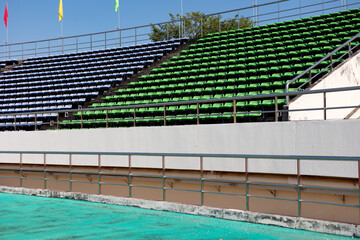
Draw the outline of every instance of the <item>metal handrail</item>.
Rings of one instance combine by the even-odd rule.
[[[27,112],[0,114],[0,116],[12,116],[26,114],[35,114],[58,113],[63,113],[76,112],[89,111],[106,110],[129,109],[140,108],[147,107],[145,108],[158,107],[168,106],[185,105],[194,104],[213,103],[230,101],[237,100],[235,101],[249,100],[269,98],[275,98],[275,97],[279,98],[289,96],[294,96],[308,94],[326,93],[331,92],[347,91],[360,90],[360,86],[354,86],[350,87],[334,88],[325,89],[309,90],[297,92],[279,93],[265,94],[261,95],[245,96],[236,97],[220,98],[208,99],[171,102],[155,103],[145,104],[129,105],[123,106],[103,107],[89,108],[73,109],[63,110],[43,111]]]
[[[133,27],[81,35],[58,38],[20,43],[0,45],[3,49],[1,58],[4,60],[9,59],[15,59],[19,58],[23,59],[27,57],[41,57],[67,53],[69,53],[73,50],[77,52],[80,50],[87,51],[100,48],[100,46],[105,48],[119,46],[128,45],[132,43],[137,44],[146,41],[150,41],[150,38],[143,39],[138,37],[150,34],[148,33],[137,34],[137,30],[163,24],[174,23],[210,16],[221,16],[221,14],[231,13],[253,9],[274,4],[278,4],[278,11],[268,12],[260,14],[256,10],[252,16],[247,16],[248,19],[253,19],[254,25],[259,25],[259,23],[279,21],[282,19],[288,20],[289,18],[306,15],[312,15],[318,12],[330,11],[332,10],[341,8],[342,10],[360,4],[358,3],[342,3],[336,6],[332,5],[324,9],[325,4],[329,4],[339,1],[334,0],[322,1],[318,3],[313,3],[297,7],[288,8],[284,10],[280,10],[280,3],[285,2],[290,0],[280,0],[272,2],[266,3],[227,11],[219,12],[202,16],[190,18],[182,18],[178,20],[164,22]],[[97,46],[92,46],[93,41],[91,37],[103,34],[98,42],[104,42],[104,44]],[[300,13],[291,14],[284,16],[280,16],[280,13],[293,11],[295,9],[299,9]],[[74,39],[73,43],[67,44],[67,45],[75,47],[64,48],[64,40],[68,39]],[[316,5],[322,5],[322,9],[315,10],[310,7]],[[37,45],[41,45],[42,43],[43,49],[49,49],[39,52],[37,50]],[[199,32],[201,32],[201,36],[203,36],[203,29],[204,25],[201,23],[199,27]],[[107,35],[118,33],[117,37],[108,39]],[[78,39],[85,38],[90,36],[89,40],[83,40],[86,42],[78,42]],[[90,46],[79,48],[78,44],[90,44]],[[127,36],[122,36],[122,30],[130,34],[124,34]],[[179,31],[179,37],[184,37],[185,35]],[[122,41],[123,38],[132,38],[128,41]],[[269,16],[268,18],[259,20],[258,17],[265,17]],[[219,29],[216,31],[224,31],[219,24]],[[44,46],[45,41],[49,43],[48,46]],[[277,17],[272,17],[270,16],[277,13]],[[27,49],[23,49],[27,45],[31,46]],[[167,35],[166,39],[170,39],[171,36]],[[301,9],[306,9],[306,12],[302,12]],[[15,51],[10,48],[15,46]],[[228,20],[223,20],[220,22],[225,22]],[[129,32],[131,29],[135,33]],[[51,42],[54,42],[53,46],[51,46]],[[239,18],[235,18],[236,21]]]
[[[351,42],[358,38],[360,36],[360,32],[342,44],[324,57],[311,66],[294,78],[286,83],[285,89],[285,93],[289,93],[289,88],[290,84],[294,82],[302,77],[307,73],[312,70],[316,67],[321,63],[330,58],[332,62],[330,63],[331,67],[333,63],[332,58],[333,54],[334,54],[342,49],[347,45],[349,44],[349,48],[348,51],[349,53],[352,49],[351,48]],[[288,97],[291,95],[287,95],[286,98],[286,103],[288,106],[290,98]],[[311,81],[312,80],[311,76],[307,82]],[[329,66],[325,67],[328,68]]]
[[[266,159],[270,159],[287,160],[291,159],[295,160],[299,159],[303,160],[340,161],[360,161],[360,156],[332,156],[310,155],[270,155],[248,154],[221,154],[199,153],[162,153],[154,152],[105,152],[67,151],[8,151],[0,150],[0,154],[44,154],[59,155],[63,154],[80,155],[121,155],[144,156],[157,156],[180,157],[198,157],[221,158],[243,158]]]
[[[241,197],[245,198],[245,205],[244,210],[251,211],[249,203],[253,198],[258,198],[282,201],[296,202],[297,216],[299,217],[303,216],[302,209],[302,203],[311,203],[323,205],[334,206],[350,207],[358,209],[360,217],[360,198],[359,204],[339,203],[328,201],[320,201],[303,198],[301,193],[306,192],[308,188],[321,194],[323,190],[336,194],[356,196],[360,193],[359,188],[355,186],[351,188],[317,185],[307,185],[302,183],[301,161],[303,160],[324,161],[348,161],[357,162],[359,173],[360,171],[360,156],[322,156],[300,155],[267,155],[245,154],[220,154],[198,153],[178,153],[134,152],[88,152],[66,151],[0,151],[0,154],[19,154],[19,168],[7,167],[5,161],[0,166],[0,171],[11,173],[19,176],[5,175],[0,175],[0,178],[18,179],[20,188],[24,185],[23,181],[28,180],[36,180],[43,181],[43,190],[48,188],[47,182],[51,181],[68,182],[68,191],[72,191],[72,185],[75,183],[82,183],[93,184],[98,186],[97,194],[102,194],[102,186],[110,185],[128,187],[128,197],[131,198],[133,189],[138,188],[157,189],[162,191],[162,200],[167,201],[167,190],[198,193],[200,205],[206,205],[205,201],[206,193]],[[271,159],[296,161],[296,174],[290,172],[289,174],[297,177],[296,183],[263,182],[253,181],[248,178],[255,171],[249,171],[248,164],[253,159],[262,159],[265,161]],[[214,179],[204,174],[204,171],[210,171],[203,168],[206,158],[237,158],[245,163],[245,170],[234,170],[234,172],[246,175],[244,179]],[[191,177],[167,175],[166,157],[196,157],[191,161],[198,161],[200,166],[191,170],[200,171],[199,177]],[[161,166],[151,167],[150,168],[163,170],[158,174],[146,173],[134,174],[133,168],[137,168],[132,165],[132,156],[156,156],[161,157]],[[129,170],[122,173],[102,171],[102,168],[111,167],[115,167],[112,165],[103,165],[101,156],[106,155],[128,156],[128,165],[117,167]],[[259,188],[271,190],[275,190],[287,188],[287,191],[297,192],[297,196],[292,198],[288,197],[268,196],[257,194],[252,194],[248,191],[253,188],[257,189]],[[97,163],[90,164],[86,165],[92,167],[97,167],[97,170],[92,169],[86,170],[73,168],[85,165],[74,164],[73,159],[77,155],[86,155],[97,156]],[[244,188],[246,193],[234,193],[226,191],[210,191],[205,189],[205,186],[209,186],[209,182],[215,182],[222,185],[224,184],[236,188]],[[68,170],[63,170],[64,165],[52,164],[47,161],[47,156],[51,154],[62,155],[68,155]],[[42,163],[38,163],[32,168],[27,167],[30,162],[24,162],[23,157],[27,154],[40,154],[43,159]],[[183,187],[166,186],[166,181],[171,182],[183,181],[193,184],[198,184],[199,189],[195,189]],[[163,183],[161,186],[152,186],[145,184],[137,184],[133,180],[140,177],[143,180],[152,179]],[[119,177],[127,181],[124,183],[116,181],[111,182],[103,180],[102,176],[112,176]],[[51,178],[47,176],[57,172],[68,175],[65,179]],[[87,176],[87,181],[80,178],[74,179],[72,174]],[[47,166],[61,166],[62,169],[48,169]],[[35,172],[43,177],[36,177],[26,174]],[[95,180],[89,179],[89,176],[96,176]],[[355,178],[360,183],[360,175]]]

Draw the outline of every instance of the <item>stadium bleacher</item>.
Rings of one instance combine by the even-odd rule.
[[[19,113],[19,115],[0,116],[0,130],[27,129],[34,129],[35,124],[40,127],[44,121],[50,121],[57,118],[57,113],[49,113],[37,114],[35,120],[35,114],[27,114],[28,112],[51,111],[79,108],[86,102],[96,97],[101,93],[109,89],[120,82],[125,78],[129,77],[176,48],[185,40],[181,39],[118,48],[87,52],[28,59],[17,66],[12,67],[10,71],[4,71],[0,77],[0,114]],[[7,63],[3,63],[2,68]]]
[[[102,103],[94,103],[89,107],[110,107],[143,104],[232,97],[237,96],[246,96],[284,92],[286,82],[298,75],[347,40],[358,33],[360,28],[360,8],[340,12],[243,29],[209,34],[195,43],[190,45],[188,50],[183,50],[179,56],[173,57],[171,61],[162,63],[160,68],[153,69],[150,74],[141,76],[140,81],[128,83],[127,88],[116,90],[116,95],[104,97]],[[105,111],[88,111],[75,114],[76,121],[65,121],[61,123],[62,128],[99,127],[104,127],[108,117],[109,127],[134,126],[134,109],[120,109]],[[265,100],[237,101],[235,110],[241,112],[236,115],[237,121],[254,121],[266,119],[266,115],[260,111],[274,110],[274,99],[263,99]],[[210,123],[233,122],[233,102],[209,104],[205,103],[200,105],[201,118],[202,123]],[[193,105],[170,106],[166,108],[167,118],[167,124],[196,124],[197,104]],[[149,126],[163,124],[164,107],[141,107],[136,109],[136,125]],[[315,75],[331,62],[325,61],[310,73]],[[306,78],[298,80],[289,91],[297,91],[297,87],[306,82]],[[281,106],[285,104],[285,99],[279,99],[277,103]],[[345,49],[335,54],[335,58],[345,53]]]

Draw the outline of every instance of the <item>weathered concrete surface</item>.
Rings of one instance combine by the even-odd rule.
[[[0,192],[5,193],[19,194],[46,197],[70,199],[101,203],[118,205],[173,212],[204,216],[239,221],[284,227],[338,235],[354,237],[360,237],[360,229],[358,225],[317,220],[302,218],[250,212],[239,210],[217,208],[182,204],[159,201],[154,201],[130,198],[78,193],[70,192],[59,192],[48,190],[38,189],[16,188],[0,186]]]

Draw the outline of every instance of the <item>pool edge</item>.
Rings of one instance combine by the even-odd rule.
[[[106,195],[89,194],[73,192],[61,192],[50,190],[0,186],[0,193],[7,193],[27,195],[46,197],[68,199],[87,201],[91,202],[111,204],[124,206],[137,207],[147,209],[166,211],[177,213],[182,213],[203,216],[253,223],[276,226],[295,229],[304,230],[322,233],[352,237],[360,237],[360,226],[353,224],[342,223],[320,220],[310,219],[304,218],[261,213],[232,209],[225,209],[212,207],[183,204],[170,202],[146,200],[133,198],[118,197]]]

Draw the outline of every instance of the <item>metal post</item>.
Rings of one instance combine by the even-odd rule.
[[[197,103],[197,124],[198,126],[200,124],[199,113],[200,115],[199,110],[199,103]]]
[[[218,14],[219,28],[219,32],[221,32],[221,25],[220,14]]]
[[[163,113],[164,117],[164,126],[166,126],[166,107],[164,104],[164,115]]]
[[[76,36],[76,53],[78,53],[78,38]]]
[[[80,114],[81,112],[81,130],[83,127],[83,112],[81,110]]]
[[[136,108],[134,107],[133,117],[134,119],[134,127],[136,127]]]
[[[279,97],[275,96],[275,122],[279,121],[278,120],[278,98]]]
[[[72,189],[72,154],[69,154],[69,190],[71,193]]]
[[[327,117],[326,114],[326,92],[324,92],[323,95],[323,107],[324,115],[324,119],[325,121]]]
[[[348,50],[349,56],[350,58],[352,54],[351,43],[350,41],[348,44]]]
[[[280,22],[280,3],[276,4],[278,5],[278,22]]]
[[[20,187],[22,187],[22,153],[20,153],[20,169],[19,174],[20,176],[19,175],[20,179]]]
[[[121,30],[119,30],[119,47],[121,47]]]
[[[48,56],[50,56],[50,51],[51,53],[50,48],[50,41],[48,41]]]
[[[233,118],[234,122],[235,124],[237,121],[236,117],[237,113],[236,108],[236,100],[233,100],[233,110],[234,120]]]
[[[92,50],[92,35],[90,35],[90,50]]]
[[[24,59],[24,54],[23,43],[22,46],[22,59]]]
[[[164,202],[166,198],[165,193],[165,156],[162,156],[162,184],[163,196],[163,200]]]
[[[301,214],[301,203],[300,198],[301,200],[300,185],[300,159],[297,159],[297,195],[298,211],[298,215],[300,218]]]
[[[168,25],[167,23],[166,28],[167,40],[169,40],[169,34]]]
[[[35,112],[35,132],[37,129],[37,114]]]
[[[37,43],[35,41],[35,50],[34,48],[35,52],[35,58],[37,55]]]
[[[204,198],[203,189],[203,157],[200,157],[200,172],[201,176],[200,177],[201,193],[201,205],[205,204],[204,203],[203,198]]]
[[[333,55],[331,55],[330,57],[330,61],[331,73],[333,70]]]
[[[57,114],[57,130],[59,130],[59,111]]]
[[[246,190],[245,188],[246,193],[245,191],[246,199],[246,208],[247,212],[249,209],[249,205],[248,190],[248,158],[245,158],[245,186]]]
[[[14,129],[16,132],[16,124],[17,118],[16,120],[16,115],[14,115]]]
[[[106,128],[108,128],[108,109],[106,109]]]
[[[107,47],[107,36],[105,31],[105,50]]]
[[[44,153],[44,159],[43,157],[44,167],[43,173],[44,175],[43,174],[44,179],[44,189],[46,189],[46,153]]]
[[[131,155],[129,155],[128,160],[129,167],[128,182],[129,193],[129,197],[131,197]]]
[[[101,156],[99,153],[98,158],[98,194],[101,194]]]

